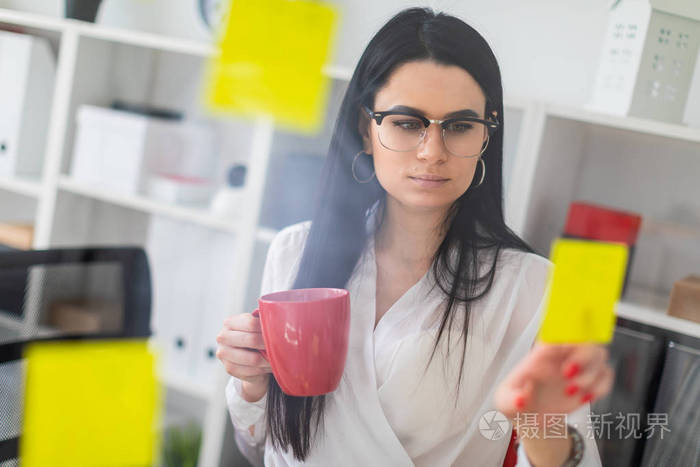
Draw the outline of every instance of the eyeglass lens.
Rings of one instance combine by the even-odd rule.
[[[419,119],[404,115],[387,115],[378,129],[380,142],[389,149],[397,151],[408,151],[416,148],[422,141],[426,132],[423,122]],[[455,155],[465,157],[476,156],[482,151],[483,145],[486,140],[487,129],[485,124],[466,120],[458,120],[452,122],[445,127],[442,132],[444,143],[448,151]]]

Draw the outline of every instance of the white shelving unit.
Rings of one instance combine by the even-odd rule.
[[[229,289],[221,292],[231,294],[232,309],[216,310],[222,318],[241,309],[247,285],[245,278],[251,264],[252,246],[256,242],[258,217],[261,204],[268,158],[274,127],[267,119],[249,121],[209,117],[199,107],[199,88],[204,61],[218,52],[213,44],[184,40],[86,23],[0,9],[0,23],[49,40],[57,60],[57,74],[52,102],[47,103],[51,116],[44,157],[43,171],[34,179],[0,178],[0,220],[30,222],[35,226],[34,248],[43,248],[85,244],[124,245],[134,244],[145,246],[152,218],[166,217],[205,231],[215,231],[229,236],[236,252],[236,261],[230,270],[217,271],[228,278]],[[107,106],[114,99],[177,109],[208,124],[217,132],[222,167],[238,161],[248,166],[245,210],[238,218],[224,219],[211,215],[204,206],[181,206],[155,201],[143,195],[124,195],[80,182],[70,177],[77,108],[84,104]],[[213,410],[210,401],[223,398],[223,392],[213,373],[208,381],[192,376],[201,374],[184,367],[182,371],[162,370],[160,375],[168,391],[177,395],[178,403],[186,403],[188,407],[177,407],[179,413],[196,413],[205,431],[205,445],[223,437],[223,431],[213,433],[207,429],[212,425],[205,415]],[[1,313],[0,326],[20,336],[28,324],[21,319]],[[218,465],[218,453],[201,456],[201,465]],[[329,77],[342,77],[346,70],[328,68]],[[166,419],[177,420],[179,415],[170,413],[167,407]],[[206,339],[201,338],[195,344],[203,347]],[[154,267],[152,274],[156,276],[161,273]]]
[[[115,193],[95,186],[91,186],[72,180],[67,176],[60,176],[58,184],[58,189],[87,198],[92,199],[153,215],[161,215],[199,225],[205,227],[235,234],[240,227],[238,223],[213,216],[207,213],[207,206],[180,206],[154,200],[146,196],[126,195]]]
[[[87,244],[135,244],[145,246],[153,218],[164,217],[201,229],[229,235],[237,256],[229,269],[216,271],[228,278],[229,309],[219,310],[220,317],[250,310],[255,303],[267,247],[281,226],[266,225],[262,216],[269,173],[291,147],[322,155],[330,135],[328,127],[318,138],[307,140],[276,131],[272,122],[262,119],[254,122],[208,117],[199,108],[198,84],[205,59],[217,53],[215,45],[0,9],[0,22],[49,39],[58,55],[57,74],[46,146],[43,172],[38,179],[0,179],[0,222],[8,219],[18,208],[35,223],[35,248]],[[597,114],[585,110],[512,97],[505,101],[504,178],[507,223],[539,251],[546,254],[550,243],[561,232],[569,202],[580,199],[610,205],[660,218],[680,204],[700,213],[700,187],[696,180],[700,170],[700,130],[646,120]],[[142,195],[124,195],[76,181],[70,175],[76,111],[81,104],[105,105],[118,98],[159,106],[169,106],[208,121],[221,137],[220,167],[239,161],[248,165],[245,209],[237,219],[220,219],[209,214],[203,206],[178,206],[152,200]],[[225,439],[227,419],[223,390],[227,374],[219,367],[210,381],[196,378],[187,370],[163,373],[164,385],[207,410],[203,412],[204,432],[199,466],[218,467],[224,446],[234,441]],[[700,324],[667,316],[661,308],[625,299],[616,309],[620,317],[699,337]],[[687,258],[652,274],[647,267],[632,270],[631,281],[638,287],[667,291],[670,285],[658,276],[686,270],[695,253],[685,251]],[[351,77],[351,70],[327,65],[324,71],[334,81],[336,101]],[[213,328],[202,325],[198,346],[214,340]],[[15,318],[0,314],[0,325],[16,326]],[[654,258],[636,257],[642,265],[654,264]],[[329,114],[337,112],[331,99]]]
[[[700,324],[684,319],[682,319],[667,315],[663,309],[658,309],[627,302],[619,302],[615,311],[617,316],[659,328],[668,330],[694,337],[700,339]]]
[[[16,178],[0,178],[0,189],[6,190],[12,192],[29,197],[38,198],[41,191],[41,185],[40,180]]]

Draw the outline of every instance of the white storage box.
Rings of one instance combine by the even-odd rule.
[[[204,205],[208,203],[212,195],[213,189],[212,182],[208,179],[162,174],[151,175],[148,184],[148,196],[154,199],[174,204],[195,205]]]
[[[676,123],[682,122],[700,44],[700,2],[696,0],[623,0],[610,14],[601,60],[590,102],[586,107],[591,110],[619,115],[627,115]]]
[[[93,106],[85,105],[79,108],[77,119],[77,131],[73,154],[71,175],[76,180],[125,194],[146,193],[149,176],[158,173],[166,173],[209,178],[214,168],[213,136],[210,129],[202,125],[149,117],[141,114]]]
[[[54,86],[55,62],[47,40],[29,35],[4,31],[0,31],[0,110],[0,177],[39,177],[42,169],[50,110]]]

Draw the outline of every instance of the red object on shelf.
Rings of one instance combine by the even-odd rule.
[[[564,232],[565,235],[593,240],[623,243],[633,247],[636,243],[642,219],[640,215],[621,211],[583,202],[574,202],[570,204]]]

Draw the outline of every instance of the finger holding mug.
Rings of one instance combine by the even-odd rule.
[[[269,376],[272,370],[269,363],[261,353],[265,348],[259,318],[251,313],[241,313],[225,319],[223,327],[216,339],[218,345],[216,356],[222,363],[228,374],[242,381],[242,397],[251,402],[256,401],[263,397],[267,390]]]

